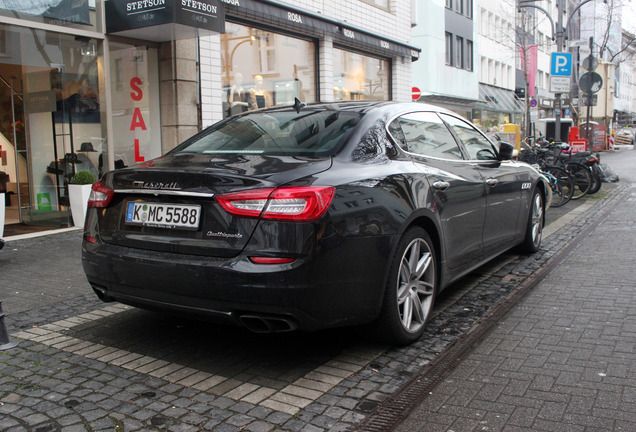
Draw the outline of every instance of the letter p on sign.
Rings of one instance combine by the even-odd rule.
[[[572,53],[551,53],[551,75],[554,76],[570,77],[572,74]]]

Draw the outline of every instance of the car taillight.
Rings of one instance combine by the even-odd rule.
[[[274,220],[307,222],[316,220],[323,215],[331,203],[335,191],[333,187],[282,187],[278,188],[266,188],[222,195],[215,197],[220,205],[227,211],[233,215]]]
[[[101,182],[97,182],[92,185],[91,192],[88,201],[88,208],[103,208],[107,207],[110,203],[114,195],[114,191],[102,183]]]

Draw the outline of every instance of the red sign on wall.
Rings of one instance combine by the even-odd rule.
[[[130,131],[133,131],[138,128],[145,131],[147,128],[143,116],[139,107],[135,107],[130,127]],[[143,97],[143,92],[140,86],[142,85],[142,80],[138,77],[133,77],[130,81],[130,86],[133,91],[130,94],[132,100],[139,102]],[[140,155],[140,142],[138,138],[134,138],[134,142],[135,162],[141,162],[146,161],[144,157]]]
[[[584,139],[582,140],[573,140],[569,142],[570,147],[572,153],[577,153],[581,151],[586,151],[587,142],[588,141]]]

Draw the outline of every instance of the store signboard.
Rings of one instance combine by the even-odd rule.
[[[56,99],[56,94],[55,90],[25,93],[24,98],[24,110],[26,114],[30,114],[46,112],[53,112],[57,110]]]
[[[169,41],[174,39],[195,37],[224,32],[225,24],[225,12],[220,0],[110,0],[105,2],[106,10],[106,21],[107,33],[159,42]]]
[[[89,4],[89,0],[0,0],[0,9],[10,11],[14,13],[32,15],[67,22],[90,25]]]

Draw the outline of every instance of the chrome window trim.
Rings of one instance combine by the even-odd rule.
[[[411,111],[395,115],[386,122],[385,127],[386,132],[395,146],[403,153],[407,155],[436,160],[443,161],[461,163],[468,163],[472,160],[463,159],[453,159],[443,158],[435,156],[424,155],[407,151],[402,148],[397,139],[393,136],[389,130],[389,125],[396,119],[402,116],[410,114],[419,113],[424,113],[429,112],[437,115],[441,122],[445,125],[447,125],[439,115],[438,111],[423,110],[421,111]],[[458,144],[458,149],[463,153],[462,149]],[[454,139],[454,136],[449,129],[449,132]]]

